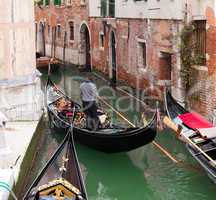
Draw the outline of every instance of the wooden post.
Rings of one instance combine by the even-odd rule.
[[[54,28],[54,40],[53,41],[54,53],[53,57],[55,58],[56,48],[56,25]]]
[[[67,36],[67,32],[65,29],[64,36],[63,51],[63,62],[65,66],[65,57],[66,43]]]
[[[65,30],[64,34],[64,38],[63,51],[63,60],[64,74],[64,90],[65,88],[65,63],[66,65],[65,59],[65,55],[66,45],[67,31]],[[66,27],[65,26],[65,28],[66,28]]]
[[[45,34],[45,24],[42,24],[42,32],[43,46],[43,51],[44,55],[42,56],[46,56],[46,47]]]

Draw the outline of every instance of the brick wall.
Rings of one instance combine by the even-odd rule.
[[[46,52],[46,56],[47,55],[51,56],[52,34],[52,28],[58,27],[56,26],[61,24],[61,36],[59,37],[56,36],[55,45],[56,46],[55,51],[55,57],[62,59],[63,55],[64,38],[64,34],[65,30],[67,31],[66,48],[66,55],[65,60],[75,64],[79,64],[80,32],[80,28],[83,22],[88,23],[88,5],[87,0],[85,5],[81,4],[81,0],[74,0],[71,6],[61,5],[63,6],[55,6],[52,4],[49,6],[43,6],[40,8],[36,6],[35,9],[35,20],[39,27],[39,23],[42,22],[46,24],[45,29]],[[69,24],[68,26],[69,21],[74,21],[74,41],[69,41]],[[50,34],[48,34],[48,24],[50,27]],[[39,36],[39,32],[37,38],[37,40]]]
[[[196,70],[193,70],[193,86],[191,90],[191,93],[196,90],[195,94],[191,94],[190,105],[191,109],[195,110],[199,112],[207,117],[212,120],[213,115],[213,111],[216,107],[216,83],[215,85],[216,79],[216,34],[216,25],[214,9],[207,7],[205,12],[206,18],[206,66],[196,66]]]
[[[93,67],[112,77],[111,62],[111,32],[114,32],[116,41],[117,79],[122,80],[135,87],[145,88],[150,85],[157,85],[161,89],[166,82],[165,79],[171,75],[172,93],[178,100],[183,101],[184,99],[180,74],[181,68],[181,64],[179,51],[180,43],[180,33],[183,25],[182,21],[175,20],[145,19],[105,19],[98,17],[88,17],[88,4],[84,6],[80,6],[80,0],[74,0],[72,6],[66,6],[56,7],[52,5],[48,7],[35,8],[36,14],[36,21],[39,25],[40,21],[44,22],[52,28],[61,23],[61,37],[56,40],[56,47],[55,51],[56,57],[62,59],[63,49],[64,33],[66,22],[73,20],[75,24],[75,37],[73,42],[67,41],[66,50],[66,61],[76,64],[80,64],[82,59],[80,51],[80,28],[83,21],[85,21],[90,29],[91,55],[91,63]],[[216,96],[215,91],[216,47],[216,30],[215,22],[216,24],[214,9],[207,7],[205,13],[207,21],[207,39],[206,43],[207,61],[205,68],[195,66],[193,74],[194,81],[194,85],[199,88],[199,95],[196,95],[190,99],[190,107],[203,114],[207,115],[212,112],[216,105],[216,99],[209,101],[209,98]],[[140,60],[141,53],[139,43],[146,43],[146,66],[141,66],[142,60]],[[46,25],[45,35],[46,43],[46,51],[47,55],[51,55],[51,38],[48,34],[48,30]],[[164,53],[171,55],[171,74],[166,66],[161,64],[165,61],[162,60]],[[100,47],[100,33],[104,33],[104,47]]]
[[[160,52],[170,53],[172,57],[172,63],[173,69],[177,68],[178,71],[179,66],[177,66],[178,48],[179,47],[176,43],[176,37],[178,33],[178,29],[181,24],[179,21],[167,20],[151,20],[147,21],[146,19],[116,19],[115,22],[111,23],[107,21],[105,26],[101,18],[90,18],[90,24],[92,47],[92,60],[93,66],[102,71],[109,74],[111,66],[110,32],[114,31],[116,39],[117,75],[119,80],[123,80],[135,87],[138,82],[138,87],[146,87],[150,82],[157,85],[157,81],[161,74],[165,74],[165,69],[161,68],[159,63],[160,57]],[[146,67],[139,66],[139,54],[138,56],[139,49],[138,42],[142,42],[146,43]],[[99,48],[99,32],[104,32],[105,40],[104,49]]]

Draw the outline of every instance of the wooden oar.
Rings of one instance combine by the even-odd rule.
[[[207,154],[198,146],[188,137],[184,135],[184,133],[181,129],[181,132],[179,128],[169,117],[165,116],[163,120],[164,124],[166,124],[166,125],[177,133],[177,137],[183,137],[184,141],[191,145],[192,146],[197,150],[210,161],[210,164],[214,167],[216,167],[216,161],[214,160]]]
[[[114,108],[102,98],[100,97],[97,98],[110,108],[118,115],[129,124],[133,127],[137,127],[125,117],[118,111]],[[151,143],[155,146],[164,154],[175,163],[179,163],[179,161],[175,158],[166,150],[160,145],[154,141]]]
[[[103,98],[99,97],[98,98],[99,100],[103,102],[103,103],[109,107],[117,114],[124,120],[133,127],[137,127],[135,125],[126,118],[119,112],[104,100]]]
[[[119,87],[116,87],[116,89],[130,97],[141,103],[143,107],[144,107],[148,110],[154,112],[154,109],[150,108],[145,102],[133,95],[124,90]]]

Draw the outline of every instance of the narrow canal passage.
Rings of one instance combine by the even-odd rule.
[[[215,186],[199,166],[186,151],[183,144],[176,140],[175,136],[168,130],[158,133],[156,141],[166,149],[178,160],[183,161],[179,164],[176,164],[159,151],[156,147],[151,144],[145,146],[130,152],[115,154],[107,154],[98,152],[76,143],[77,152],[81,166],[85,179],[88,195],[90,200],[177,200],[215,200]],[[20,182],[22,190],[20,193],[20,199],[25,189],[25,185],[29,185],[57,147],[61,142],[64,136],[60,133],[50,133],[47,123],[43,123],[42,133],[37,145],[37,153],[34,157],[33,163],[31,163],[31,170],[25,173],[25,178]],[[65,89],[66,93],[75,100],[79,102],[79,92],[80,76],[85,77],[86,73],[80,73],[76,67],[71,67],[60,70],[52,75],[52,78],[57,85]],[[121,108],[127,108],[129,104],[129,99],[127,98],[118,103],[117,97],[122,97],[122,94],[117,92],[111,96],[111,90],[107,87],[107,83],[103,80],[94,75],[95,81],[100,91],[100,95],[114,97],[106,100],[116,108],[116,101]],[[140,112],[132,106],[132,109],[125,109],[124,115],[130,120],[139,124]],[[114,113],[104,105],[104,107],[114,119],[113,123],[120,123],[129,126]],[[42,79],[44,87],[47,75],[44,73]],[[144,112],[149,120],[153,113],[148,115]],[[139,107],[141,112],[145,110],[141,107]],[[105,89],[101,90],[102,86]]]

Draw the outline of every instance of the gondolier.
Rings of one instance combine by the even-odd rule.
[[[81,85],[80,84],[81,98],[83,106],[83,110],[84,112],[87,116],[87,127],[94,130],[98,129],[99,123],[99,119],[97,113],[98,108],[97,103],[97,101],[98,93],[96,85],[94,84],[92,79],[89,75]]]
[[[157,114],[156,116],[157,110],[154,114],[152,118],[146,126],[136,127],[121,127],[114,124],[106,126],[103,125],[99,130],[89,130],[86,126],[86,118],[81,109],[80,105],[69,97],[64,94],[64,92],[53,83],[50,78],[48,78],[46,90],[47,103],[47,107],[50,123],[50,128],[57,133],[67,133],[69,128],[71,128],[71,122],[68,118],[60,117],[58,114],[58,102],[62,96],[66,101],[70,101],[74,104],[76,111],[81,115],[76,114],[73,128],[74,136],[75,140],[87,146],[96,150],[108,153],[115,153],[129,151],[134,149],[148,144],[152,142],[155,138],[157,133],[156,128]],[[100,106],[96,113],[99,114],[98,119],[102,116],[100,114],[101,112],[105,113]],[[52,95],[56,97],[58,93],[59,99],[53,100]],[[80,118],[83,119],[80,127]],[[54,90],[50,88],[57,88]]]

